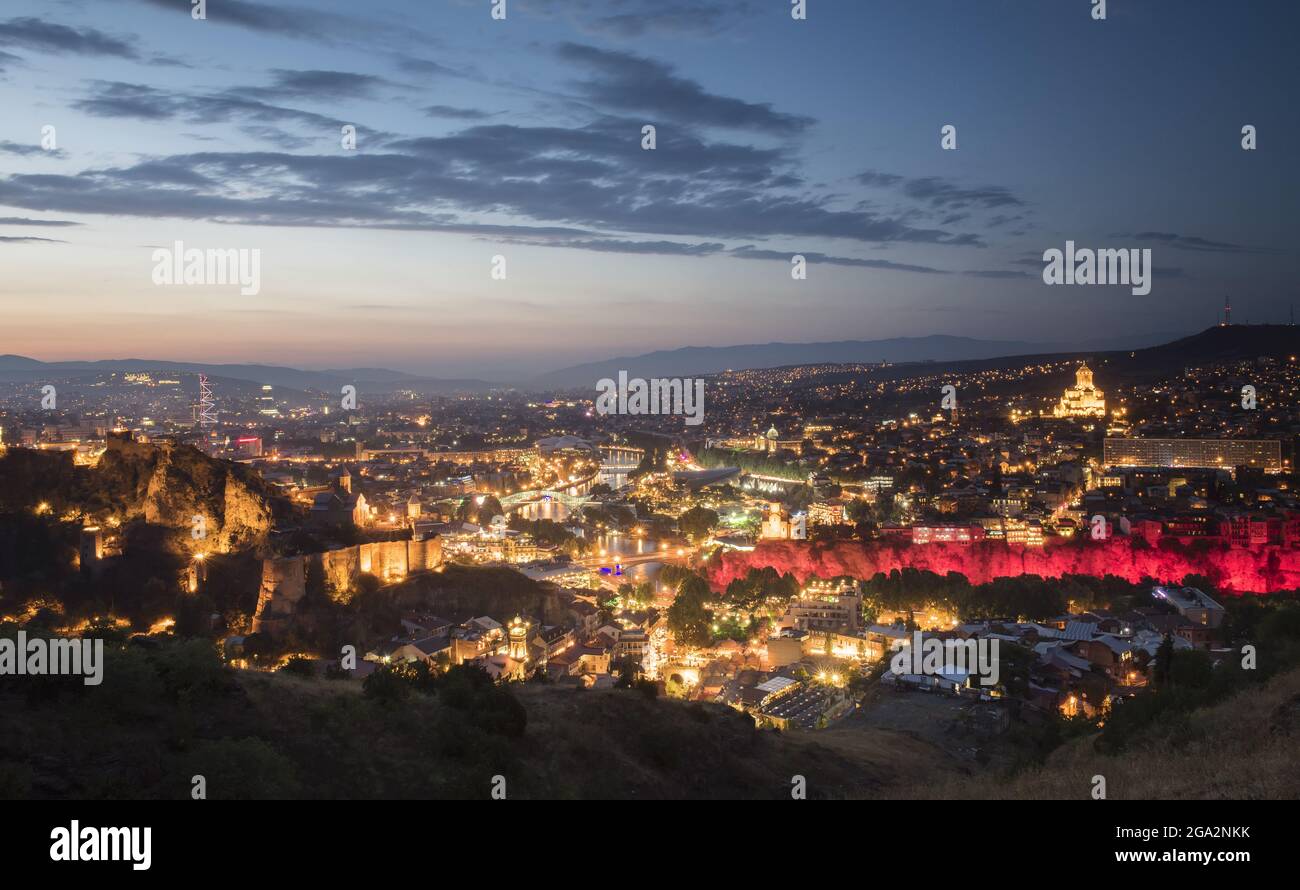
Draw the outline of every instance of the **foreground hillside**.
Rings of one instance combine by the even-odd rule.
[[[756,731],[748,718],[728,708],[652,698],[636,688],[581,691],[539,683],[503,687],[443,683],[433,695],[409,691],[398,698],[365,694],[359,682],[228,670],[218,664],[209,644],[196,641],[127,647],[110,653],[101,687],[85,687],[76,680],[0,678],[0,711],[6,715],[6,732],[0,735],[0,798],[186,798],[194,776],[204,776],[208,798],[487,798],[495,776],[504,776],[510,798],[789,798],[794,775],[806,777],[809,798],[873,797],[899,778],[916,782],[945,768],[938,750],[900,734],[878,731],[865,734],[848,754],[822,745],[814,737]]]
[[[1041,766],[1029,769],[1008,780],[991,774],[962,778],[950,775],[928,784],[896,786],[888,794],[901,798],[948,799],[1088,799],[1095,775],[1105,777],[1107,799],[1298,799],[1300,795],[1300,669],[1277,675],[1259,689],[1249,689],[1217,704],[1147,728],[1121,755],[1098,753],[1095,736],[1077,739],[1054,751]]]
[[[747,717],[726,707],[657,698],[647,686],[589,691],[538,683],[495,685],[480,672],[463,670],[403,678],[380,672],[366,681],[232,670],[222,666],[209,642],[154,638],[109,646],[100,686],[84,686],[77,677],[1,677],[0,798],[109,799],[183,799],[199,780],[211,799],[483,799],[503,777],[507,797],[553,799],[789,799],[794,778],[802,775],[810,799],[931,798],[1088,799],[1094,775],[1105,776],[1109,798],[1300,798],[1300,776],[1294,768],[1300,735],[1300,670],[1293,669],[1201,709],[1168,709],[1158,719],[1132,724],[1119,753],[1099,753],[1096,732],[1068,741],[1035,766],[1009,773],[1007,759],[960,760],[953,751],[980,742],[957,727],[945,745],[924,733],[896,730],[855,718],[822,733],[757,731]]]

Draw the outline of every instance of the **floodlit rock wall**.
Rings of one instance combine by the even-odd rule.
[[[722,554],[709,564],[709,582],[720,591],[733,579],[744,577],[751,568],[772,567],[803,581],[812,576],[827,578],[845,574],[861,578],[908,567],[943,574],[952,571],[965,575],[973,585],[987,582],[999,577],[1033,574],[1049,577],[1077,574],[1101,577],[1109,573],[1135,583],[1146,577],[1178,583],[1187,574],[1205,575],[1222,591],[1232,593],[1265,593],[1300,587],[1300,549],[1272,546],[1252,548],[1234,547],[1222,542],[1182,542],[1168,539],[1153,547],[1135,538],[1117,537],[1104,541],[1053,541],[1039,548],[988,540],[963,546],[943,543],[917,545],[891,541],[816,543],[789,541],[762,542],[751,552],[732,551]]]

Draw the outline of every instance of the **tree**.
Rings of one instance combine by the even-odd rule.
[[[684,566],[670,563],[663,566],[660,571],[657,579],[659,583],[677,589],[690,577],[696,577],[695,573]]]
[[[312,662],[310,659],[295,655],[289,658],[279,669],[279,671],[288,674],[297,676],[308,677],[314,676],[314,670]]]
[[[712,616],[706,607],[710,592],[707,582],[698,576],[693,576],[682,583],[677,596],[667,612],[668,626],[677,641],[687,645],[703,646],[709,642]]]
[[[353,583],[354,591],[357,596],[371,596],[383,586],[383,582],[378,577],[371,573],[363,572],[357,575]]]
[[[398,670],[392,666],[386,665],[376,670],[364,679],[362,686],[363,695],[388,707],[407,698],[411,690],[411,686]]]
[[[1214,663],[1208,652],[1197,650],[1181,652],[1178,657],[1172,661],[1169,674],[1171,685],[1179,689],[1189,688],[1194,689],[1204,689],[1210,686],[1214,679]]]
[[[617,593],[625,608],[630,608],[652,601],[654,596],[654,589],[652,584],[646,580],[637,584],[623,583],[619,585]]]
[[[479,525],[488,525],[493,517],[504,514],[504,510],[498,499],[491,495],[481,495],[474,497],[466,498],[461,504],[457,511],[457,518],[464,521],[469,521]]]
[[[616,660],[611,666],[611,670],[618,678],[615,684],[617,688],[631,688],[642,672],[639,660],[629,657],[624,657]]]
[[[212,636],[211,616],[216,611],[213,602],[204,594],[183,594],[178,597],[175,609],[176,622],[172,632],[181,637]]]
[[[999,683],[1011,697],[1022,699],[1028,695],[1031,673],[1037,663],[1037,657],[1033,650],[1016,644],[1000,641],[997,654]]]
[[[1156,652],[1153,673],[1154,685],[1158,687],[1166,685],[1172,676],[1172,666],[1174,654],[1174,645],[1171,637],[1167,632]]]
[[[701,507],[695,507],[682,514],[678,520],[678,527],[681,532],[697,541],[707,536],[719,521],[719,516],[715,511]]]

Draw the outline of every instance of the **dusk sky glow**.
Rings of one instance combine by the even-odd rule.
[[[1295,297],[1296,111],[1295,3],[1190,1],[1112,2],[1106,22],[1091,21],[1088,0],[914,0],[877,3],[811,0],[808,21],[792,21],[785,0],[510,0],[508,20],[493,21],[488,0],[269,3],[209,0],[206,22],[191,19],[188,0],[6,0],[0,13],[0,292],[6,311],[0,350],[49,361],[132,357],[326,367],[379,366],[446,376],[512,379],[579,362],[683,346],[945,335],[1052,342],[1206,328],[1230,293],[1237,321],[1284,322]],[[1072,240],[1085,247],[1152,248],[1153,291],[1137,298],[1126,287],[1050,288],[1042,282],[1042,252]],[[151,282],[152,250],[179,241],[195,247],[260,249],[262,288],[255,296],[227,286],[160,287]],[[789,256],[809,257],[808,281],[791,280]],[[957,126],[958,150],[941,150],[939,129]],[[508,280],[490,278],[492,256],[508,258]],[[1241,127],[1257,127],[1258,149],[1242,151]],[[340,148],[342,125],[357,127],[356,151]],[[657,149],[641,150],[643,125],[657,127]],[[40,148],[45,125],[57,128],[57,152]]]

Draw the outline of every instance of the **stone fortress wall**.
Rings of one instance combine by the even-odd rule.
[[[433,570],[442,563],[441,542],[438,537],[422,540],[375,542],[304,555],[263,560],[262,580],[251,632],[275,634],[283,630],[306,594],[306,581],[310,567],[320,570],[328,588],[344,591],[351,588],[359,575],[369,572],[387,583],[398,581],[414,572]]]

